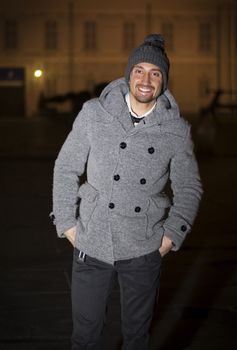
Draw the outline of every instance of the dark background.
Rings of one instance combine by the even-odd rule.
[[[0,121],[0,228],[1,232],[0,249],[0,350],[65,350],[70,348],[71,320],[70,289],[72,248],[66,240],[57,238],[55,229],[49,219],[52,205],[52,181],[54,161],[78,111],[81,107],[81,100],[74,99],[74,108],[70,114],[65,115],[39,109],[38,114],[32,118],[25,118],[25,106],[21,102],[26,93],[21,87],[11,87],[11,100],[9,96],[8,87],[2,87],[0,99],[1,116]],[[210,100],[210,104],[205,106],[194,116],[185,115],[192,125],[193,137],[204,188],[204,194],[199,213],[193,229],[179,252],[169,254],[164,259],[162,270],[160,293],[151,332],[151,350],[225,350],[235,348],[237,343],[237,269],[237,231],[236,227],[237,207],[236,203],[237,193],[237,108],[220,108],[215,102]],[[109,303],[107,324],[105,330],[105,343],[104,350],[118,350],[121,344],[119,292],[116,282]],[[83,91],[82,98],[86,97]]]

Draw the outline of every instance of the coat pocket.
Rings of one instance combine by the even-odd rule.
[[[161,193],[157,195],[151,197],[151,201],[154,203],[157,208],[166,208],[170,207],[171,204],[170,201],[169,197],[164,193]]]
[[[171,205],[169,197],[165,194],[162,193],[157,195],[150,198],[150,203],[148,213],[148,221],[147,234],[147,238],[151,238],[155,233],[156,235],[158,231],[159,233],[162,226],[163,226],[164,220],[166,217],[168,213],[168,209]]]
[[[99,194],[97,190],[91,185],[87,182],[86,182],[79,187],[78,195],[81,200],[80,202],[79,209],[79,218],[84,227],[86,228],[92,216],[96,206]]]

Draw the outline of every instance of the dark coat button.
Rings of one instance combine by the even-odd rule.
[[[109,208],[112,209],[115,207],[114,203],[110,202],[112,203],[109,203]]]
[[[143,177],[140,181],[141,184],[146,184],[146,179],[144,178]]]
[[[120,144],[120,148],[125,149],[127,146],[128,145],[124,142],[121,142]]]
[[[53,222],[55,219],[55,215],[53,213],[49,215],[50,218]]]
[[[151,154],[152,154],[156,151],[155,150],[153,147],[149,147],[151,148],[148,148],[148,152]]]
[[[181,231],[184,232],[187,230],[187,226],[186,225],[182,225],[181,227]]]
[[[56,223],[56,219],[54,214],[52,213],[49,214],[49,216],[51,221],[55,226]]]
[[[114,175],[114,179],[115,181],[119,181],[120,180],[120,176],[121,175],[118,174]]]
[[[135,206],[135,212],[138,213],[142,210],[141,209],[138,205],[136,208]]]

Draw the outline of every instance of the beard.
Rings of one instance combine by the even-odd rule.
[[[155,100],[158,96],[157,97],[155,93],[154,95],[154,88],[150,86],[139,85],[137,86],[136,87],[134,97],[138,102],[143,103],[149,103]]]
[[[155,96],[149,97],[142,96],[138,95],[136,95],[134,96],[137,101],[137,102],[144,103],[144,104],[149,103],[157,99],[156,98]]]

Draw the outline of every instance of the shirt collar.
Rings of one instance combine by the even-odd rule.
[[[130,97],[129,93],[128,92],[125,96],[125,100],[127,104],[129,111],[131,115],[137,118],[143,118],[145,117],[152,112],[155,107],[157,102],[152,106],[152,108],[143,115],[139,116],[132,110],[131,106]]]

